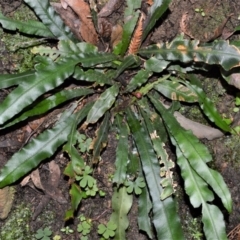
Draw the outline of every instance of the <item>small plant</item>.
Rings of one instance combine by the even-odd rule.
[[[104,239],[108,239],[115,236],[115,232],[117,228],[117,225],[111,221],[109,221],[106,225],[102,224],[101,223],[98,227],[98,233],[103,236]]]
[[[196,228],[200,228],[198,227],[199,223],[198,224],[197,219],[193,219],[191,223],[192,226],[189,226],[189,231],[190,229],[191,235],[193,240],[201,240],[203,236],[203,234]]]
[[[99,190],[97,186],[97,182],[96,181],[91,175],[93,170],[88,166],[87,166],[83,169],[82,174],[81,174],[75,177],[76,180],[79,181],[79,186],[85,191],[87,196],[95,196],[96,194]]]
[[[201,8],[195,8],[195,10],[194,8],[195,12],[200,13],[202,17],[206,17],[204,16],[206,15],[203,9]]]
[[[61,236],[57,235],[56,234],[53,238],[53,240],[61,240]]]
[[[80,152],[84,153],[89,151],[90,145],[92,141],[92,139],[91,138],[87,138],[86,135],[82,134],[77,134],[78,145]]]
[[[84,236],[88,235],[90,232],[92,225],[91,219],[87,219],[85,216],[81,215],[78,217],[80,221],[79,225],[78,223],[77,231],[80,233]]]
[[[72,234],[74,231],[68,226],[65,227],[59,230],[62,232],[68,235],[68,234]]]
[[[142,193],[142,189],[146,186],[144,179],[141,177],[139,177],[134,181],[129,180],[125,181],[124,185],[128,188],[126,189],[128,193],[133,193],[133,192],[137,195],[141,194]]]
[[[47,227],[43,229],[38,229],[36,234],[35,235],[36,239],[46,240],[50,240],[50,236],[52,235],[52,230],[51,232],[50,228]]]
[[[240,94],[237,94],[236,98],[235,99],[235,109],[234,107],[233,112],[239,112],[240,102]]]

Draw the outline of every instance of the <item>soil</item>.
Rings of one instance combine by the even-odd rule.
[[[206,43],[216,38],[227,38],[239,23],[240,2],[236,0],[209,0],[205,1],[197,0],[173,0],[169,9],[158,22],[156,27],[144,44],[170,41],[179,34],[184,32],[186,38],[192,37]],[[13,217],[13,219],[21,213],[20,217],[29,228],[26,232],[26,239],[33,239],[31,234],[35,234],[39,228],[50,227],[54,235],[58,235],[65,239],[71,240],[80,239],[77,231],[78,219],[65,223],[64,217],[70,203],[68,179],[62,173],[69,160],[63,153],[59,152],[50,160],[54,160],[60,168],[61,172],[58,188],[66,202],[60,202],[53,198],[46,198],[44,192],[33,187],[29,183],[22,187],[19,182],[15,186],[15,196],[11,211],[7,219],[0,221],[0,228],[11,232],[14,228],[8,228],[7,222]],[[240,183],[240,144],[239,137],[229,135],[216,140],[209,141],[203,140],[209,148],[213,156],[213,167],[221,173],[232,194],[233,204],[233,212],[229,215],[225,214],[227,233],[240,224],[240,197],[239,193]],[[111,177],[114,171],[115,165],[116,136],[112,132],[109,136],[108,144],[102,155],[102,160],[93,175],[97,179],[100,189],[106,193],[105,197],[99,196],[82,201],[81,206],[76,215],[82,214],[91,220],[95,230],[91,231],[89,239],[99,239],[96,227],[99,223],[107,222],[111,213],[111,197],[112,193],[111,182]],[[220,112],[233,117],[238,121],[239,117],[232,112],[236,90],[230,87],[226,87],[219,76],[212,70],[202,80],[206,90],[211,99],[215,98],[217,107]],[[33,133],[28,124],[24,126],[18,126],[14,129],[2,131],[0,137],[0,152],[1,156],[0,169],[16,151],[21,148]],[[198,209],[191,208],[182,188],[181,177],[175,176],[179,183],[179,191],[176,197],[186,239],[197,239],[193,233],[202,230],[199,221],[200,214]],[[0,73],[11,73],[16,71],[16,62],[4,41],[0,40]],[[132,240],[136,239],[143,240],[148,239],[143,233],[139,233],[137,225],[137,206],[136,201],[129,214],[130,225],[127,234],[127,239]],[[22,1],[5,0],[0,2],[1,11],[6,15],[12,17],[21,7]],[[43,185],[47,185],[49,180],[49,160],[41,164],[38,168]],[[111,23],[121,22],[122,7],[111,16]],[[45,128],[52,124],[50,120],[56,117],[59,112],[55,112],[51,116],[47,116],[48,123],[34,122],[37,126],[41,125]],[[199,112],[194,113],[194,109],[190,108],[184,113],[190,118],[194,119],[199,118]],[[59,231],[67,225],[75,232],[70,234]],[[1,100],[7,96],[8,91],[0,90],[0,96]],[[37,127],[33,127],[35,135],[42,130]],[[87,133],[89,137],[94,134],[94,128]],[[229,39],[239,39],[239,35],[236,34]],[[187,16],[183,25],[180,24],[184,16]],[[218,29],[218,34],[212,35]],[[197,121],[206,121],[201,118]],[[197,223],[192,219],[197,218]],[[196,230],[190,230],[190,226]],[[35,211],[39,212],[37,217]]]

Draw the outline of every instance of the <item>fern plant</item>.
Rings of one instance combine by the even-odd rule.
[[[41,21],[16,22],[0,14],[0,22],[5,29],[16,30],[26,34],[35,35],[58,40],[57,46],[52,48],[44,46],[36,47],[31,51],[37,54],[35,69],[19,74],[6,74],[0,76],[0,88],[16,87],[0,105],[0,119],[1,129],[10,127],[31,117],[41,115],[70,100],[72,104],[66,109],[53,127],[44,131],[12,156],[0,172],[0,187],[2,188],[15,182],[35,168],[44,160],[50,157],[61,147],[69,156],[69,163],[63,173],[72,178],[70,189],[71,207],[66,214],[66,220],[72,218],[83,197],[80,187],[76,182],[76,177],[86,171],[84,159],[76,147],[79,135],[77,129],[81,126],[85,128],[98,122],[98,131],[92,144],[91,165],[97,165],[102,151],[107,142],[110,129],[114,129],[119,137],[116,152],[116,170],[113,177],[114,191],[112,198],[113,212],[110,219],[116,226],[115,239],[124,239],[129,223],[127,215],[132,205],[134,191],[138,196],[139,213],[138,220],[138,227],[151,238],[156,233],[157,239],[184,239],[174,197],[173,169],[175,164],[169,157],[164,146],[168,137],[176,150],[177,163],[180,168],[185,190],[193,207],[202,209],[203,230],[207,239],[227,239],[223,215],[218,206],[212,203],[216,195],[219,198],[226,210],[230,213],[232,209],[232,200],[228,189],[221,175],[206,164],[213,160],[208,150],[190,131],[183,129],[174,116],[174,111],[179,110],[180,102],[197,103],[212,123],[225,132],[230,132],[231,128],[225,122],[203,90],[201,84],[193,74],[195,70],[205,70],[206,66],[217,65],[227,73],[239,65],[240,57],[239,50],[225,41],[217,41],[203,45],[196,40],[191,41],[179,36],[169,43],[161,43],[138,49],[142,42],[168,7],[170,0],[161,1],[155,0],[149,11],[148,25],[144,28],[139,25],[141,1],[128,1],[124,17],[130,20],[124,25],[122,40],[114,49],[112,53],[101,52],[91,44],[77,41],[47,0],[24,0],[35,12]],[[74,78],[78,86],[71,90],[58,88],[70,78]],[[128,71],[132,71],[131,79],[125,84],[121,84],[118,77]],[[130,40],[136,27],[141,33],[138,41]],[[168,99],[172,103],[169,108],[163,104],[163,99]],[[95,100],[85,100],[88,95],[96,95]],[[134,184],[128,183],[132,179],[137,179]]]

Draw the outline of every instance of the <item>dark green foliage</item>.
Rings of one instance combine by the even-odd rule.
[[[205,69],[205,65],[217,65],[225,70],[226,76],[229,71],[239,65],[240,55],[238,48],[225,41],[217,41],[203,46],[197,41],[186,40],[181,36],[176,37],[171,43],[156,44],[139,50],[138,55],[125,55],[140,14],[141,1],[128,1],[124,17],[130,17],[130,21],[124,25],[122,42],[116,46],[112,53],[99,52],[96,47],[84,42],[77,43],[69,30],[46,0],[24,0],[33,9],[42,22],[32,22],[22,23],[10,20],[0,14],[0,23],[6,29],[58,39],[57,47],[40,46],[33,48],[32,52],[37,53],[35,69],[21,74],[8,74],[0,76],[0,88],[16,87],[0,105],[0,122],[1,128],[9,127],[21,121],[26,121],[31,117],[49,112],[58,106],[71,101],[73,102],[62,114],[60,118],[51,129],[47,129],[27,144],[7,162],[0,172],[0,187],[2,188],[15,182],[38,166],[42,161],[50,157],[61,147],[69,155],[69,162],[63,173],[71,179],[70,193],[71,197],[71,208],[66,212],[65,220],[72,218],[82,199],[90,195],[95,196],[97,187],[96,182],[92,175],[92,168],[86,165],[84,153],[88,152],[91,167],[97,165],[108,140],[109,131],[115,130],[118,141],[116,151],[115,172],[113,176],[114,192],[112,198],[112,207],[111,224],[101,225],[98,232],[105,237],[115,236],[115,239],[124,240],[129,223],[127,215],[132,205],[134,193],[139,198],[139,214],[138,219],[139,229],[143,230],[151,239],[155,232],[158,239],[184,239],[174,197],[175,187],[172,178],[174,163],[169,157],[164,146],[169,137],[176,150],[177,163],[180,168],[185,190],[193,207],[202,209],[203,230],[207,239],[226,239],[225,226],[222,213],[218,207],[212,203],[215,194],[219,197],[227,211],[231,213],[232,203],[229,191],[220,174],[207,165],[212,159],[208,149],[189,131],[184,130],[176,120],[172,111],[176,109],[176,102],[196,103],[212,123],[227,133],[232,130],[225,122],[203,90],[200,84],[194,81],[194,74],[189,75],[188,71],[194,72],[197,63],[197,70]],[[156,0],[150,9],[148,23],[141,39],[145,39],[155,23],[167,9],[170,1]],[[78,127],[86,128],[90,125],[98,128],[90,147],[80,148]],[[134,70],[126,87],[119,83],[117,77]],[[64,89],[63,84],[71,77],[75,79],[77,87],[73,89]],[[172,102],[172,108],[167,109],[160,100],[166,98]],[[92,101],[84,97],[93,95]],[[83,226],[78,230],[83,232]]]

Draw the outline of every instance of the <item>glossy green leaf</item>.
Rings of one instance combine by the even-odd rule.
[[[152,204],[150,199],[149,196],[148,188],[146,187],[142,189],[142,193],[139,195],[138,200],[138,223],[139,229],[147,233],[148,237],[152,239],[152,229],[151,225],[150,216],[149,215],[152,208]]]
[[[147,60],[144,64],[144,66],[146,69],[147,70],[153,72],[159,73],[163,71],[163,70],[167,68],[167,67],[170,63],[169,61],[161,60],[158,59],[154,57],[151,57],[151,58]]]
[[[73,173],[81,174],[84,167],[84,161],[82,157],[74,146],[76,145],[77,138],[76,136],[77,132],[77,127],[80,122],[86,117],[93,104],[91,102],[87,104],[80,110],[74,115],[76,115],[71,127],[71,130],[68,136],[68,140],[66,144],[64,145],[63,150],[67,152],[71,160],[71,169],[75,172]]]
[[[86,53],[84,54],[91,53],[97,53],[98,51],[97,47],[89,43],[83,42],[74,43],[73,41],[67,40],[60,40],[58,44],[58,53],[63,56],[69,56],[69,54],[80,53]],[[53,48],[54,51],[57,51],[55,50],[57,49]]]
[[[141,163],[140,160],[135,143],[133,147],[131,148],[133,149],[129,149],[128,154],[128,162],[127,171],[127,175],[133,177],[133,178],[137,176],[138,176],[138,172],[140,168]]]
[[[1,170],[0,175],[0,188],[13,183],[35,168],[45,159],[53,155],[58,148],[65,142],[67,141],[67,138],[71,130],[71,127],[74,121],[75,115],[70,116],[73,110],[72,108],[71,111],[66,110],[64,120],[59,121],[59,123],[54,127],[45,131],[39,135],[30,142],[18,152],[14,154],[11,158]]]
[[[136,64],[139,65],[140,61],[139,63],[139,58],[137,56],[133,55],[129,55],[125,57],[119,66],[116,70],[115,75],[114,77],[116,78],[123,72],[128,68]]]
[[[93,93],[93,90],[85,88],[86,89],[80,88],[82,89],[67,89],[57,93],[43,100],[36,104],[29,110],[24,112],[18,117],[9,123],[4,126],[4,128],[11,126],[32,116],[40,115],[47,112],[48,111],[69,100],[74,98],[87,95]]]
[[[112,80],[115,74],[115,70],[110,70],[106,72],[94,69],[90,69],[86,71],[85,71],[79,67],[76,67],[75,72],[74,70],[73,78],[84,81],[98,83],[96,84],[103,85],[107,84],[109,85],[113,85],[113,84]]]
[[[142,87],[139,91],[142,95],[146,95],[147,94],[153,89],[155,85],[159,84],[159,83],[164,81],[169,78],[170,74],[169,75],[165,75],[162,77],[153,82],[151,82]]]
[[[127,92],[131,92],[135,90],[135,89],[139,87],[148,81],[149,77],[153,74],[149,71],[144,69],[140,69],[142,70],[139,70],[135,76],[131,79],[126,89]]]
[[[133,33],[139,17],[140,13],[141,12],[137,11],[141,6],[141,0],[137,0],[133,1],[131,0],[127,0],[127,7],[125,10],[124,15],[124,19],[126,19],[126,21],[124,25],[123,26],[123,30],[122,41],[115,47],[114,52],[115,54],[119,55],[124,55],[128,48],[130,43],[131,39]]]
[[[226,234],[225,223],[223,215],[219,209],[216,206],[206,203],[202,205],[202,217],[203,215],[202,221],[204,225],[204,227],[203,227],[206,238],[207,239],[226,240],[228,239]]]
[[[145,39],[146,38],[148,34],[155,25],[157,20],[159,20],[159,19],[168,8],[168,7],[171,2],[171,0],[154,0],[154,2],[150,9],[149,18],[150,18],[148,22],[147,20],[147,24],[144,29],[143,34],[143,39]]]
[[[84,67],[90,67],[94,66],[98,64],[101,64],[111,62],[115,60],[116,60],[116,56],[114,54],[108,53],[99,52],[97,53],[93,53],[79,54],[74,55],[76,56],[71,56],[74,58],[79,61],[82,65]]]
[[[171,113],[165,108],[162,105],[155,97],[149,96],[156,109],[160,112],[163,119],[166,125],[171,136],[174,140],[173,143],[179,148],[183,155],[189,162],[191,166],[205,182],[209,184],[222,201],[225,208],[231,213],[232,207],[232,202],[230,193],[221,175],[216,171],[209,168],[206,163],[212,160],[212,158],[207,148],[202,144],[199,141],[192,133],[192,132],[184,130],[177,121]]]
[[[125,180],[127,175],[128,155],[128,150],[129,146],[128,141],[128,135],[129,133],[128,128],[126,124],[123,120],[123,116],[122,118],[118,113],[115,118],[115,122],[118,130],[119,139],[116,151],[116,159],[115,163],[116,169],[113,178],[113,183],[117,183],[118,188],[121,183],[122,185]]]
[[[77,210],[81,201],[83,196],[82,197],[82,192],[78,185],[74,183],[72,184],[71,185],[70,191],[71,201],[71,209],[74,214],[74,211]],[[72,214],[71,218],[75,217]]]
[[[153,146],[150,138],[145,127],[146,126],[141,126],[139,121],[134,114],[129,108],[127,111],[127,120],[139,153],[142,164],[143,170],[144,175],[148,186],[150,195],[152,199],[153,209],[153,223],[159,239],[184,239],[183,233],[181,228],[180,221],[177,214],[176,207],[175,203],[171,197],[164,200],[160,200],[160,197],[163,190],[160,184],[161,179],[159,174],[160,172],[160,168],[157,157],[153,150]]]
[[[96,137],[93,141],[92,146],[93,150],[92,157],[92,162],[93,164],[97,164],[99,162],[100,154],[103,148],[105,148],[107,144],[108,139],[109,127],[110,119],[110,115],[108,111],[105,115],[103,120],[97,132],[97,136]]]
[[[35,1],[29,0],[24,0],[24,2],[28,4],[34,10],[37,15],[41,20],[46,27],[51,31],[54,36],[60,39],[73,39],[73,36],[69,28],[65,25],[60,17],[54,10],[52,6],[50,5],[48,0],[33,0]]]
[[[77,62],[81,63],[83,67],[89,67],[94,66],[98,64],[102,64],[106,63],[111,62],[117,59],[117,56],[111,53],[99,52],[97,48],[94,46],[88,43],[83,42],[75,43],[69,40],[60,40],[57,47],[58,48],[54,47],[50,50],[48,46],[47,47],[39,46],[41,47],[36,47],[31,51],[36,54],[38,54],[37,53],[43,56],[51,56],[52,59],[60,58],[62,59],[69,58],[73,60],[75,59]]]
[[[112,214],[110,218],[110,222],[111,221],[117,225],[117,228],[115,234],[115,240],[124,240],[126,239],[125,232],[129,225],[129,221],[127,215],[132,205],[133,200],[133,196],[128,194],[125,187],[121,187],[118,191],[115,187],[114,192],[112,198],[112,208],[114,212]]]
[[[16,74],[4,74],[0,75],[0,88],[7,88],[12,86],[21,84],[24,81],[32,81],[30,80],[34,77],[35,73],[34,71],[27,71],[27,72]]]
[[[141,114],[141,115],[144,119],[148,132],[150,135],[153,146],[154,149],[157,154],[158,159],[160,159],[159,163],[161,166],[160,170],[161,184],[163,189],[161,195],[161,199],[163,200],[168,197],[172,195],[174,193],[173,182],[172,176],[173,172],[172,168],[175,166],[174,162],[170,159],[164,147],[165,145],[161,138],[162,137],[157,134],[157,130],[154,127],[154,125],[150,119],[154,120],[155,116],[154,117],[155,113],[152,113],[152,115],[147,114],[146,111],[150,113],[149,105],[147,101],[144,98],[139,101],[139,103]],[[159,122],[157,123],[163,127],[163,123]]]
[[[29,105],[41,95],[52,89],[53,89],[63,83],[63,81],[73,73],[75,65],[78,62],[69,60],[67,61],[63,61],[55,63],[49,61],[47,66],[43,65],[39,65],[36,72],[34,76],[30,76],[32,77],[26,81],[22,82],[17,88],[12,91],[0,105],[0,124],[4,123],[20,112],[24,108]]]
[[[218,112],[213,103],[206,95],[203,90],[195,85],[191,84],[187,84],[188,87],[193,90],[198,97],[200,106],[202,109],[205,115],[220,128],[225,131],[231,132],[231,129],[227,123],[226,123]]]
[[[113,85],[113,86],[109,88],[103,93],[102,93],[93,106],[88,115],[87,118],[86,122],[89,123],[94,123],[98,121],[104,114],[106,111],[110,109],[113,104],[114,103],[119,91],[119,87],[117,85]]]
[[[208,201],[210,202],[214,200],[214,196],[211,190],[209,189],[207,184],[198,174],[190,165],[188,161],[182,153],[178,147],[177,147],[176,151],[177,155],[177,162],[180,167],[181,171],[181,176],[183,177],[184,181],[184,187],[187,194],[189,195],[190,201],[193,207],[196,208],[200,207],[202,203],[203,204]]]
[[[238,48],[230,44],[226,41],[218,40],[220,41],[215,41],[210,44],[206,46],[200,46],[198,40],[194,40],[190,41],[190,40],[183,39],[183,36],[179,36],[174,39],[171,43],[159,43],[155,45],[152,45],[144,49],[139,50],[139,54],[146,57],[151,57],[153,56],[159,60],[178,61],[185,63],[193,62],[200,63],[205,63],[211,65],[219,65],[223,67],[227,71],[235,67],[239,67],[240,57],[240,52]]]
[[[158,91],[158,92],[162,94],[166,97],[172,100],[181,101],[191,103],[198,102],[198,95],[192,89],[187,87],[179,82],[179,81],[173,79],[169,80],[166,80],[161,82],[154,86],[154,89]]]
[[[45,37],[54,37],[53,33],[42,23],[38,21],[29,20],[26,22],[22,22],[6,17],[2,14],[0,12],[0,22],[3,28],[9,30],[15,31],[19,30],[22,33],[33,35],[34,35]]]

